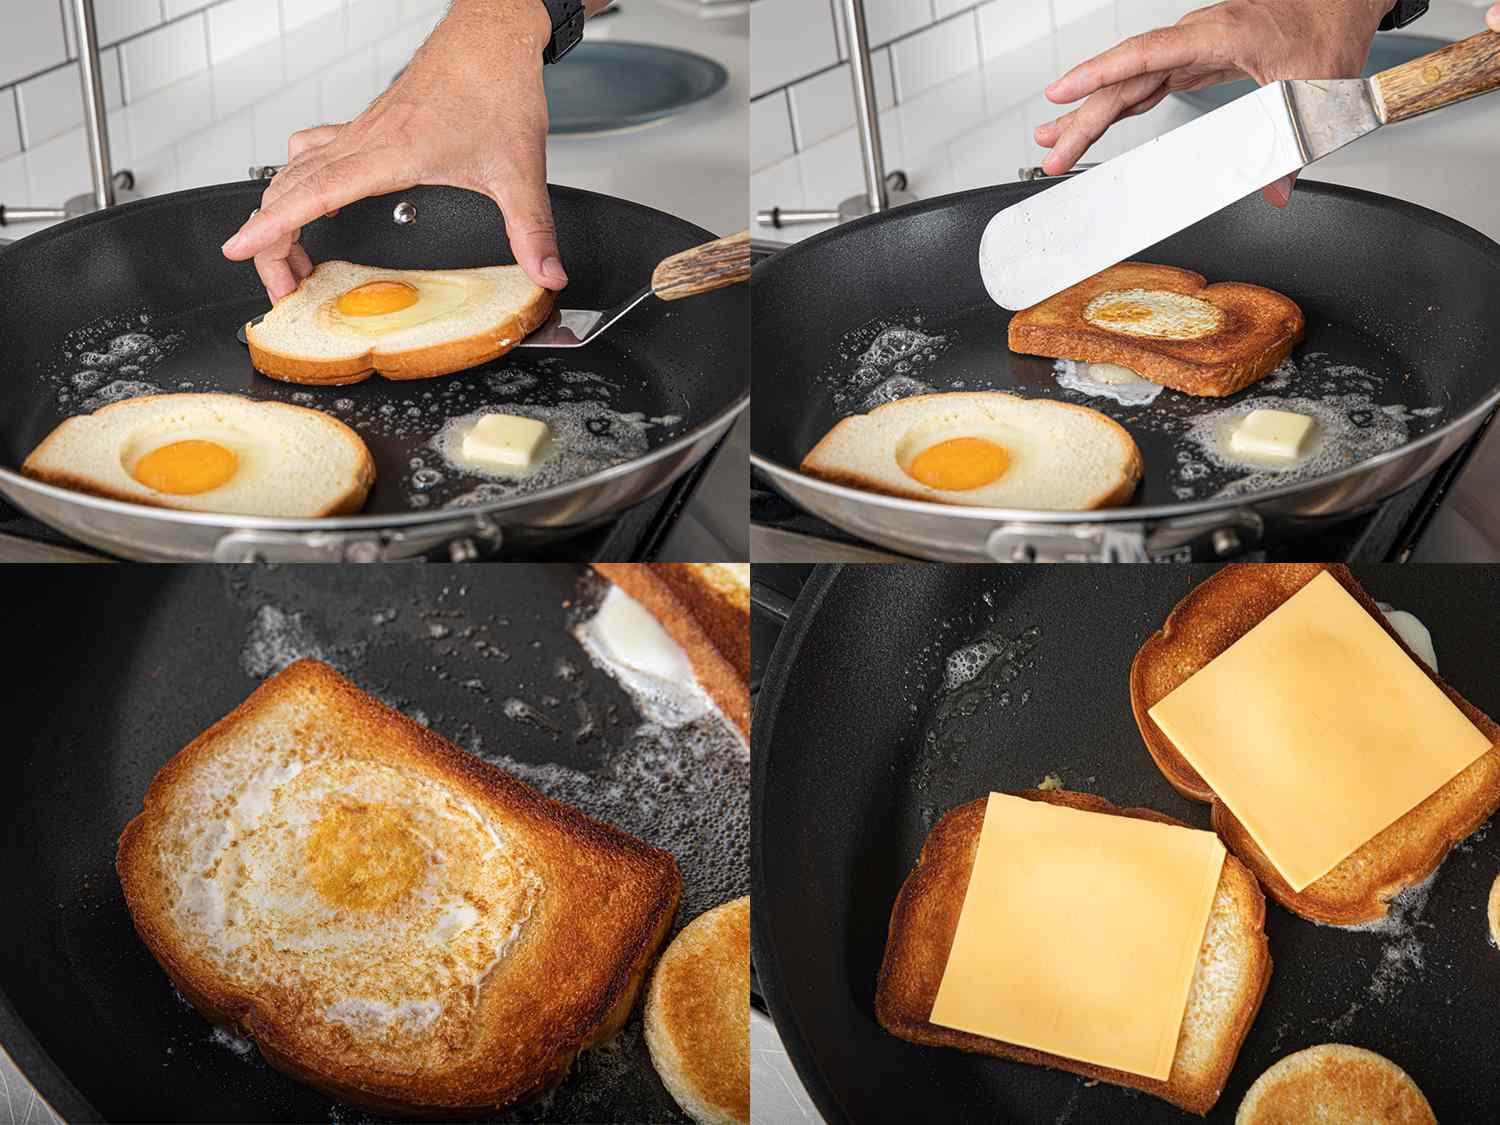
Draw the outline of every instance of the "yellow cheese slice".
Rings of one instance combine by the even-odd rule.
[[[1190,988],[1226,851],[1213,833],[991,793],[956,933],[929,1022],[1101,1066],[1164,1080],[1169,1076]]]
[[[1294,890],[1303,890],[1490,750],[1490,742],[1332,575],[1324,571],[1225,651],[1149,710],[1150,716],[1245,828]]]

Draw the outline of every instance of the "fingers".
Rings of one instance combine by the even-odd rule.
[[[1500,2],[1489,9],[1486,15],[1486,21],[1489,28],[1495,32],[1500,33]]]
[[[1214,34],[1203,25],[1190,23],[1153,31],[1127,39],[1113,48],[1076,66],[1045,89],[1045,95],[1051,101],[1061,104],[1077,101],[1105,88],[1155,72],[1163,72],[1200,63],[1212,57],[1214,46]]]
[[[284,188],[275,183],[267,192],[262,206],[221,249],[230,260],[243,260],[262,254],[307,223],[365,197],[410,186],[415,182],[407,173],[399,157],[390,148],[376,148],[334,157],[303,173],[291,168],[281,174],[288,177]]]
[[[560,290],[566,286],[568,278],[562,263],[556,239],[555,225],[545,184],[545,174],[541,173],[534,179],[518,177],[502,184],[492,185],[488,192],[499,206],[505,221],[506,232],[516,261],[533,281],[547,289]]]
[[[1106,88],[1090,95],[1080,107],[1047,126],[1038,129],[1035,134],[1038,144],[1053,148],[1041,165],[1048,175],[1058,175],[1070,169],[1087,150],[1116,121],[1132,107],[1156,95],[1165,86],[1165,76],[1157,74],[1146,74]]]
[[[334,140],[343,129],[343,125],[325,125],[301,130],[292,134],[288,140],[288,161],[294,161],[310,149],[317,148]]]
[[[1262,189],[1262,195],[1269,203],[1278,208],[1285,208],[1290,201],[1297,174],[1293,174],[1282,178]]]
[[[296,241],[290,248],[286,260],[295,278],[299,282],[303,280],[313,272],[313,264],[307,252],[300,243]]]
[[[255,259],[255,267],[262,283],[273,304],[297,289],[298,280],[288,258],[262,254]]]

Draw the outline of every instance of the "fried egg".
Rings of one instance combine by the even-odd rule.
[[[1223,310],[1208,301],[1174,291],[1133,288],[1107,291],[1093,298],[1083,309],[1083,318],[1092,325],[1125,335],[1148,338],[1186,340],[1201,338],[1213,334],[1223,326],[1225,318]]]
[[[318,715],[309,713],[292,723],[268,722],[262,735],[211,759],[184,783],[191,796],[173,816],[165,851],[174,861],[167,880],[168,910],[193,951],[228,979],[337,1043],[351,1038],[380,1065],[414,1071],[465,1036],[485,979],[522,934],[543,893],[543,881],[526,856],[508,843],[503,829],[459,791],[403,766],[328,750]]]
[[[34,478],[97,495],[184,510],[271,516],[318,516],[359,510],[374,480],[374,463],[359,436],[338,420],[308,408],[219,394],[175,394],[137,396],[64,421],[39,445],[22,466],[23,473]]]
[[[1129,369],[1115,364],[1083,362],[1060,358],[1053,364],[1058,386],[1094,397],[1104,397],[1128,406],[1147,405],[1154,401],[1164,389],[1162,385],[1145,379]]]
[[[316,308],[315,319],[321,327],[332,333],[372,338],[424,324],[442,317],[455,316],[480,303],[492,288],[483,278],[454,271],[371,271],[369,279],[363,280],[324,300]]]
[[[1028,400],[997,392],[931,394],[903,399],[840,421],[803,460],[802,472],[827,480],[890,495],[961,505],[1058,509],[1081,509],[1119,504],[1128,499],[1141,475],[1141,455],[1127,432],[1111,419],[1086,407],[1044,400]]]

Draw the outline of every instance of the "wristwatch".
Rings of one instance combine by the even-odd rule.
[[[1405,27],[1427,12],[1430,0],[1397,0],[1379,24],[1378,30],[1387,31]]]
[[[548,12],[552,26],[552,38],[543,50],[543,61],[548,64],[557,62],[582,40],[586,15],[584,4],[581,0],[541,0]]]

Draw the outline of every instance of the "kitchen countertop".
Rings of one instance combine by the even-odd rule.
[[[746,12],[708,16],[677,0],[622,0],[619,10],[590,21],[588,39],[660,43],[715,59],[730,72],[726,88],[677,116],[643,128],[601,136],[554,136],[548,142],[548,180],[639,202],[684,218],[723,236],[743,228],[747,202],[749,20]],[[370,46],[378,83],[368,72],[324,64],[320,73],[307,77],[305,53],[316,40],[319,49],[354,51],[359,20],[350,9],[293,30],[230,61],[241,70],[256,62],[275,81],[263,81],[251,102],[218,98],[231,65],[184,80],[182,90],[201,83],[204,98],[234,109],[210,127],[178,141],[176,158],[169,162],[125,148],[120,165],[136,168],[140,192],[153,195],[241,177],[251,164],[278,160],[290,131],[340,117],[369,99],[395,72],[444,6],[439,0],[413,0],[425,12]],[[685,561],[742,561],[747,558],[748,415],[740,417],[660,551],[661,559]],[[0,561],[32,561],[28,555],[0,546]],[[19,226],[10,229],[20,236],[40,228]],[[121,137],[123,145],[138,133]]]
[[[1041,88],[1071,65],[1114,44],[1115,26],[1086,20],[1064,27],[1052,39],[1000,57],[882,113],[882,134],[888,170],[902,169],[920,199],[1016,180],[1019,168],[1039,165],[1046,152],[1031,140],[1032,129],[1062,112],[1039,95]],[[1305,177],[1399,197],[1450,215],[1500,242],[1500,145],[1500,93],[1379,131],[1312,165]],[[751,175],[752,235],[789,243],[829,228],[829,224],[775,228],[755,224],[753,209],[829,207],[862,190],[857,135],[851,129]],[[1413,561],[1500,561],[1500,427],[1493,426],[1427,529]],[[1109,159],[1194,118],[1199,112],[1174,95],[1151,112],[1116,124],[1084,158],[1087,162]],[[1482,30],[1482,10],[1448,6],[1432,11],[1408,29],[1414,34],[1455,40]]]

